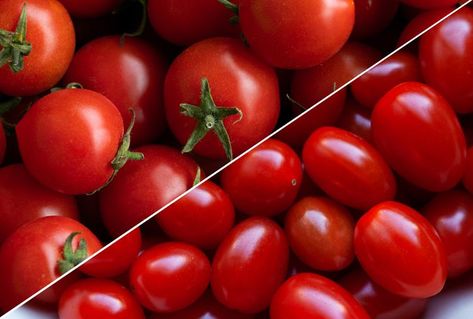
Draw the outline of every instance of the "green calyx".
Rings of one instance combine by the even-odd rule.
[[[87,246],[85,239],[81,238],[78,247],[75,251],[72,246],[73,239],[81,233],[79,232],[72,232],[67,238],[64,245],[63,250],[63,256],[58,262],[59,273],[62,275],[66,273],[78,265],[88,257]]]
[[[224,125],[223,121],[226,117],[239,114],[239,118],[235,123],[241,120],[243,116],[241,110],[235,107],[218,107],[212,99],[209,83],[206,78],[202,78],[201,83],[201,90],[200,105],[197,106],[185,103],[180,104],[181,113],[186,116],[193,118],[197,121],[197,125],[181,152],[186,153],[192,151],[197,144],[204,138],[209,131],[213,130],[221,142],[228,160],[233,160],[233,155],[230,138]]]
[[[225,6],[228,9],[233,12],[234,16],[231,17],[229,21],[230,21],[231,24],[237,24],[239,21],[239,9],[237,5],[228,0],[218,0],[218,2]]]
[[[23,68],[24,64],[24,56],[28,56],[32,49],[32,45],[26,40],[27,22],[26,3],[22,9],[20,17],[15,31],[0,30],[0,46],[3,48],[0,52],[0,68],[7,64],[14,73],[20,72]]]

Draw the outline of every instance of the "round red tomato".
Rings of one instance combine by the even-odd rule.
[[[26,1],[10,0],[1,0],[0,5],[0,29],[8,31],[16,31],[23,7],[26,11],[26,37],[23,44],[30,44],[30,54],[22,54],[21,61],[25,63],[14,66],[12,64],[0,66],[0,93],[12,96],[26,96],[35,95],[51,88],[59,81],[66,71],[73,56],[75,45],[75,35],[72,22],[67,12],[57,0],[30,0]]]
[[[279,97],[278,80],[274,70],[253,56],[247,48],[237,40],[228,38],[215,38],[202,41],[191,46],[175,59],[168,72],[165,83],[165,107],[168,125],[181,144],[186,144],[183,151],[187,152],[195,148],[197,154],[215,159],[231,158],[233,154],[237,155],[267,136],[274,129],[279,113]],[[184,110],[182,104],[187,105]]]
[[[270,309],[271,319],[331,319],[335,318],[340,319],[368,319],[370,318],[361,305],[345,290],[334,282],[324,277],[315,274],[307,273],[302,273],[289,278],[277,291],[272,300]]]
[[[3,160],[4,160],[7,146],[7,141],[3,125],[0,125],[0,164],[2,164]]]
[[[355,228],[354,242],[355,246],[355,253],[364,269],[373,281],[388,291],[402,296],[416,298],[425,298],[435,295],[441,291],[445,283],[447,275],[447,262],[444,248],[439,236],[427,219],[411,208],[396,202],[384,202],[375,206],[362,216]]]
[[[287,240],[283,231],[276,223],[268,219],[259,217],[252,217],[235,226],[220,245],[213,259],[211,283],[213,293],[217,300],[228,308],[237,310],[244,313],[258,313],[268,307],[275,291],[283,281],[287,273],[289,252]]]
[[[353,28],[355,15],[355,8],[353,0],[321,0],[317,1],[307,0],[299,1],[239,0],[239,17],[241,29],[251,48],[269,64],[279,68],[296,69],[308,68],[323,63],[340,50],[348,39]]]
[[[197,246],[203,249],[211,249],[216,248],[230,230],[233,224],[235,216],[233,205],[228,195],[218,186],[210,181],[206,181],[171,205],[169,206],[156,216],[156,220],[167,235],[172,239],[186,242]]]
[[[132,145],[139,145],[154,142],[164,130],[163,89],[166,66],[166,62],[164,56],[150,44],[138,38],[126,37],[122,40],[119,36],[108,36],[93,40],[81,48],[75,55],[63,80],[64,83],[78,82],[85,88],[101,93],[112,101],[121,113],[125,127],[129,126],[131,118],[130,107],[134,110],[136,116],[132,133]]]
[[[75,265],[69,263],[71,260],[69,255],[67,259],[64,251],[66,244],[66,240],[74,233],[78,233],[72,240],[72,250],[76,254],[80,241],[84,241],[86,246],[86,256],[90,255],[101,249],[101,243],[85,226],[70,218],[59,216],[51,216],[38,219],[21,226],[5,240],[0,249],[0,293],[2,297],[0,301],[0,308],[6,311],[15,306],[45,286],[61,276],[62,272]],[[66,286],[78,276],[69,276],[38,296],[37,300],[42,302],[55,303]],[[63,259],[62,268],[58,263]]]
[[[228,167],[222,172],[221,179],[222,188],[227,192],[238,211],[251,215],[268,216],[273,216],[281,213],[287,209],[292,203],[296,197],[302,181],[302,164],[297,154],[287,145],[275,139],[269,139],[261,144]]]
[[[210,277],[210,264],[207,257],[198,249],[193,246],[181,243],[173,242],[159,244],[144,251],[134,262],[130,271],[130,283],[133,292],[143,306],[155,312],[166,313],[181,310],[195,302],[205,291],[208,286]]]
[[[352,35],[358,38],[365,38],[372,37],[381,33],[392,21],[396,14],[399,4],[399,0],[354,0],[355,6],[355,23]]]
[[[64,6],[71,15],[76,17],[85,18],[90,18],[99,17],[114,11],[123,0],[99,0],[101,1],[93,0],[59,0]]]
[[[400,1],[410,6],[423,9],[431,9],[447,7],[456,5],[459,1],[460,0],[402,0]]]
[[[124,287],[113,281],[98,279],[85,279],[76,282],[69,286],[62,295],[59,302],[58,311],[59,319],[89,319],[93,318],[108,319],[144,319],[145,317],[142,308],[131,293]]]
[[[372,138],[371,135],[371,114],[370,110],[362,106],[356,101],[352,98],[348,98],[346,102],[342,113],[335,126],[339,127],[356,135],[371,143]]]
[[[431,191],[443,191],[451,188],[461,180],[464,171],[466,154],[465,138],[457,118],[447,101],[438,93],[426,85],[415,82],[406,82],[393,88],[380,99],[372,114],[372,134],[375,145],[393,169],[407,180],[416,185]]]

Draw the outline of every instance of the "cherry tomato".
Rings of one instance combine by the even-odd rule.
[[[355,253],[364,269],[373,281],[388,291],[402,296],[414,298],[426,298],[434,295],[441,291],[445,283],[447,275],[447,262],[444,248],[439,236],[427,219],[411,208],[396,202],[384,202],[375,206],[362,216],[356,225],[354,239]]]
[[[333,198],[346,205],[358,209],[365,210],[382,201],[394,198],[396,191],[396,182],[389,167],[376,149],[359,137],[349,132],[333,127],[323,127],[315,131],[306,142],[302,154],[305,169],[313,181],[323,190]]]
[[[51,93],[35,102],[16,127],[19,148],[25,166],[31,175],[43,184],[56,191],[68,194],[77,194],[90,193],[103,186],[112,175],[113,169],[111,162],[116,155],[123,133],[123,121],[115,105],[102,95],[93,91],[78,89],[65,89]]]
[[[172,131],[181,144],[185,144],[191,136],[194,129],[206,127],[207,132],[210,126],[216,131],[224,127],[228,133],[233,154],[239,154],[268,135],[274,129],[279,113],[279,100],[278,81],[275,71],[253,56],[247,48],[237,40],[228,38],[214,38],[197,43],[187,49],[174,60],[167,74],[165,84],[165,107],[167,120]],[[198,122],[194,118],[181,114],[180,104],[184,103],[196,106],[200,104],[199,99],[208,101],[208,97],[202,93],[202,78],[207,78],[211,95],[215,104],[218,108],[213,111],[223,113],[218,116],[209,113],[201,114],[204,118]],[[225,153],[217,134],[205,134],[205,136],[194,149],[197,154],[215,159],[223,159],[230,154]],[[239,113],[228,116],[224,113],[226,108],[231,108],[235,113],[237,108],[241,114],[241,121]],[[197,109],[206,112],[202,106]],[[223,140],[225,134],[219,133]]]
[[[21,226],[5,240],[0,248],[0,293],[2,297],[0,301],[0,308],[6,311],[15,306],[57,278],[61,275],[58,262],[65,257],[64,249],[66,241],[71,234],[76,232],[80,233],[72,239],[72,248],[75,253],[78,249],[79,241],[83,239],[86,244],[86,254],[90,255],[101,249],[101,243],[85,226],[70,218],[59,216],[49,216],[37,219]],[[37,297],[40,302],[55,303],[66,286],[76,279],[78,275],[67,277]]]
[[[290,209],[286,216],[285,225],[285,229],[292,251],[306,264],[314,269],[328,271],[336,271],[345,268],[351,263],[354,258],[353,242],[354,222],[350,212],[345,208],[329,198],[321,197],[306,197],[294,204]]]
[[[352,98],[348,98],[346,102],[344,109],[340,117],[335,125],[356,135],[371,143],[371,114],[370,110],[362,106]]]
[[[216,248],[230,230],[233,224],[235,216],[233,205],[228,195],[218,186],[210,181],[206,181],[177,201],[173,204],[169,206],[155,217],[158,223],[168,236],[175,240],[183,241],[197,246],[203,249],[211,249]]]
[[[72,22],[66,10],[58,1],[44,0],[30,0],[26,1],[10,0],[1,0],[0,5],[0,29],[8,31],[15,31],[19,22],[22,9],[26,3],[26,42],[32,46],[29,54],[23,58],[24,62],[22,70],[14,73],[7,64],[0,68],[0,92],[12,96],[28,96],[40,93],[51,88],[59,81],[66,71],[73,56],[75,45],[75,35]]]
[[[462,130],[454,112],[446,100],[438,93],[426,85],[415,82],[405,82],[392,89],[379,100],[372,114],[372,136],[378,149],[393,169],[403,177],[415,185],[431,191],[443,191],[451,188],[460,181],[464,171],[466,152],[465,139]]]
[[[164,313],[177,311],[183,309],[196,301],[205,291],[209,283],[210,273],[210,264],[206,256],[198,249],[193,246],[186,244],[174,242],[159,244],[144,251],[134,262],[130,271],[130,283],[133,292],[143,306],[155,312]]]
[[[102,0],[98,1],[94,0],[59,0],[64,6],[71,15],[76,17],[85,18],[90,18],[99,17],[113,12],[114,9],[118,7],[122,0]]]
[[[136,116],[132,134],[132,145],[139,145],[153,142],[160,136],[164,129],[163,88],[166,69],[166,62],[164,56],[150,44],[138,38],[126,37],[122,40],[119,36],[108,36],[93,40],[80,49],[75,55],[63,81],[65,83],[78,82],[87,89],[93,90],[104,95],[114,103],[120,112],[125,122],[125,128],[129,125],[131,117],[129,109],[133,109]]]
[[[370,318],[360,304],[344,289],[334,282],[324,277],[315,274],[307,273],[302,273],[289,278],[283,285],[279,287],[272,300],[270,309],[271,319],[331,319],[335,318],[340,319],[366,319]]]
[[[241,212],[252,215],[267,216],[273,216],[281,213],[289,207],[296,197],[302,181],[302,165],[297,154],[286,144],[274,139],[269,139],[248,153],[243,157],[225,169],[222,173],[221,178],[221,182],[223,189],[227,192],[235,206]]]
[[[244,313],[257,313],[268,307],[272,297],[277,288],[283,281],[287,272],[289,251],[287,240],[283,231],[276,223],[268,219],[259,217],[252,217],[237,225],[231,231],[220,245],[213,260],[211,283],[213,293],[217,300],[228,308],[237,310]]]
[[[60,298],[58,314],[60,319],[88,319],[92,318],[111,319],[144,319],[145,317],[142,308],[131,293],[124,287],[113,281],[98,279],[85,279],[76,282],[69,286]]]
[[[0,163],[1,165],[5,157],[7,145],[7,141],[4,129],[3,130],[3,125],[0,125]]]
[[[355,22],[352,34],[354,37],[361,38],[365,38],[372,37],[381,33],[392,21],[396,13],[399,6],[399,0],[354,0],[355,8]]]
[[[442,8],[451,6],[455,5],[460,1],[458,0],[402,0],[400,1],[410,6],[423,9],[431,9]]]
[[[340,50],[348,39],[354,25],[355,9],[353,0],[338,0],[334,2],[330,0],[310,1],[306,0],[300,1],[240,0],[239,5],[239,17],[241,29],[251,48],[268,63],[276,67],[289,69],[308,68],[323,63]]]

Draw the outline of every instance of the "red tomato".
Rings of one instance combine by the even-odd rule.
[[[76,17],[85,18],[90,18],[99,17],[113,12],[123,0],[99,0],[101,1],[93,0],[59,0],[64,6],[71,15]]]
[[[466,152],[465,138],[455,114],[449,104],[441,95],[426,85],[415,82],[406,82],[395,87],[380,99],[375,108],[372,115],[372,133],[373,139],[378,149],[393,169],[403,177],[417,186],[436,192],[450,189],[459,182],[464,172]]]
[[[2,242],[21,225],[39,218],[47,216],[62,216],[74,219],[78,219],[79,213],[75,200],[73,197],[54,192],[40,184],[33,178],[28,173],[22,164],[14,164],[0,168],[0,243]]]
[[[166,313],[181,310],[195,302],[205,291],[209,283],[210,273],[210,264],[207,257],[198,249],[190,245],[174,242],[162,243],[144,251],[134,262],[130,271],[130,283],[133,292],[143,306],[155,312]]]
[[[112,278],[125,273],[136,258],[141,249],[141,233],[139,228],[137,228],[100,252],[86,263],[80,267],[80,271],[92,277],[107,278]]]
[[[315,274],[307,273],[302,273],[294,276],[288,279],[277,291],[272,300],[270,309],[271,319],[331,319],[335,318],[340,319],[368,319],[370,318],[360,304],[345,290],[334,282],[324,277]]]
[[[392,21],[396,14],[399,4],[399,0],[354,0],[355,8],[355,23],[352,35],[358,38],[366,38],[374,36],[381,33]]]
[[[23,6],[26,4],[26,42],[31,44],[31,52],[24,58],[24,64],[22,70],[16,73],[12,71],[8,65],[0,66],[0,93],[12,96],[25,96],[35,95],[51,88],[59,81],[66,71],[73,56],[75,45],[75,34],[71,19],[62,5],[57,0],[30,0],[26,1],[12,0],[1,0],[0,5],[0,29],[8,31],[15,31],[18,23]]]
[[[136,117],[132,133],[132,145],[139,145],[153,142],[160,136],[164,129],[164,112],[162,104],[164,80],[166,69],[166,62],[164,56],[150,44],[138,38],[124,37],[123,42],[119,36],[108,36],[93,40],[80,49],[75,55],[63,81],[65,83],[77,82],[86,88],[102,94],[111,100],[119,110],[125,122],[125,128],[129,125],[131,118],[130,108],[134,109]]]
[[[100,193],[100,209],[103,222],[112,236],[118,236],[137,224],[157,211],[169,202],[192,187],[197,173],[197,164],[189,158],[185,157],[176,150],[166,146],[148,145],[135,150],[144,153],[144,160],[129,163],[119,173],[110,185]]]
[[[447,7],[455,5],[459,2],[461,1],[458,0],[402,0],[400,1],[410,6],[423,9],[433,9]]]
[[[372,138],[371,135],[371,113],[369,109],[363,107],[357,102],[353,98],[349,98],[346,102],[344,109],[341,115],[336,124],[336,126],[348,131],[358,136],[371,143]]]
[[[223,188],[229,195],[237,210],[246,214],[264,216],[273,216],[281,213],[287,209],[292,203],[296,197],[302,181],[302,164],[297,154],[286,144],[274,139],[269,139],[264,142],[228,167],[221,173],[221,183]]]
[[[78,249],[79,241],[84,240],[86,244],[86,255],[90,255],[101,249],[101,243],[85,226],[70,218],[59,216],[50,216],[37,219],[21,226],[5,240],[0,249],[0,295],[0,308],[6,311],[15,306],[51,282],[58,278],[61,274],[57,263],[65,257],[64,252],[66,240],[74,232],[80,233],[72,239],[72,248],[75,253]],[[69,276],[38,296],[37,300],[42,302],[55,303],[66,286],[78,277]]]
[[[443,245],[439,236],[427,219],[411,208],[396,202],[384,202],[375,206],[362,216],[355,228],[354,242],[356,255],[364,269],[373,281],[388,291],[402,296],[414,298],[426,298],[434,295],[441,291],[445,283],[447,275],[447,261]]]
[[[270,64],[276,67],[289,69],[308,68],[323,63],[340,50],[348,39],[354,25],[355,11],[353,0],[338,0],[334,2],[330,0],[311,1],[307,0],[299,1],[239,0],[239,18],[242,31],[249,44],[250,48]]]
[[[3,160],[4,160],[7,146],[7,142],[5,132],[3,126],[4,125],[0,125],[0,164],[2,164]]]
[[[305,169],[308,174],[317,185],[334,199],[350,207],[365,210],[382,201],[393,199],[396,192],[396,182],[389,167],[376,149],[359,137],[349,132],[333,127],[324,127],[315,131],[306,142],[302,154]]]
[[[174,60],[167,74],[165,84],[165,108],[167,118],[170,128],[181,144],[185,144],[195,129],[207,131],[212,130],[221,132],[223,126],[228,133],[233,154],[239,154],[269,134],[275,126],[279,113],[279,100],[278,81],[275,71],[253,56],[247,48],[237,40],[226,38],[215,38],[202,41],[188,48]],[[197,154],[215,159],[223,159],[231,155],[230,151],[225,152],[217,134],[206,134],[194,149]],[[201,97],[213,107],[211,112],[208,107],[193,108],[201,111],[197,117],[202,117],[199,122],[194,118],[182,114],[180,107],[181,103],[199,105]],[[202,78],[207,78],[214,103],[210,103],[208,94],[202,94]],[[225,133],[219,133],[221,139],[225,141]],[[241,116],[236,114],[236,107],[241,112]],[[188,151],[192,148],[185,147],[184,151]],[[230,113],[229,108],[235,112]]]
[[[348,210],[331,199],[323,197],[306,197],[294,204],[290,209],[285,220],[285,230],[291,247],[296,256],[309,266],[317,270],[330,271],[337,271],[347,267],[354,259],[353,241],[354,223],[353,218]]]
[[[113,281],[98,279],[85,279],[76,282],[68,287],[60,298],[58,314],[60,319],[89,319],[93,318],[108,319],[144,319],[145,317],[142,308],[131,293],[124,287]]]
[[[428,84],[439,91],[451,104],[455,111],[462,113],[469,113],[473,112],[473,9],[466,7],[461,10],[444,21],[422,37],[419,46],[419,55],[421,63],[423,76]]]
[[[93,91],[78,89],[65,89],[51,93],[35,102],[31,108],[17,125],[16,130],[20,152],[26,168],[38,181],[56,191],[68,194],[77,194],[90,193],[103,186],[112,175],[114,170],[111,164],[116,155],[123,133],[123,121],[115,105],[102,95]]]
[[[451,277],[457,276],[473,268],[473,196],[464,191],[451,191],[439,194],[426,205],[422,211],[426,217],[435,228],[440,236],[444,245],[446,251],[448,266],[448,275]]]
[[[228,195],[218,186],[210,181],[206,181],[171,205],[169,206],[156,216],[157,222],[170,238],[192,244],[204,249],[211,249],[216,248],[230,230],[233,224],[235,216],[233,205]]]
[[[289,252],[287,240],[282,229],[274,222],[268,219],[259,217],[252,217],[237,225],[231,231],[220,245],[213,260],[211,283],[213,293],[217,300],[228,308],[237,310],[244,313],[257,313],[268,307],[272,297],[277,288],[283,281],[287,273]]]

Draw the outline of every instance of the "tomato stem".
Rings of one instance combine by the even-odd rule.
[[[196,175],[193,182],[193,186],[198,185],[201,181],[201,169],[199,165],[197,168],[197,170]]]
[[[120,39],[120,45],[123,46],[125,39],[125,37],[135,37],[139,36],[144,32],[147,22],[147,0],[136,0],[141,4],[142,10],[142,15],[140,23],[137,30],[131,33],[124,33]]]
[[[237,24],[239,21],[239,9],[237,5],[228,0],[218,0],[218,2],[225,6],[228,9],[234,13],[234,16],[231,17],[229,21],[232,24]]]
[[[78,248],[74,251],[72,246],[72,242],[75,237],[81,233],[79,232],[72,232],[67,238],[64,245],[63,250],[63,258],[58,261],[59,271],[61,275],[66,273],[78,265],[88,257],[87,246],[85,239],[81,238],[79,242]]]
[[[295,100],[288,94],[286,94],[286,98],[292,103],[298,107],[302,110],[304,111],[308,109],[307,108]]]

